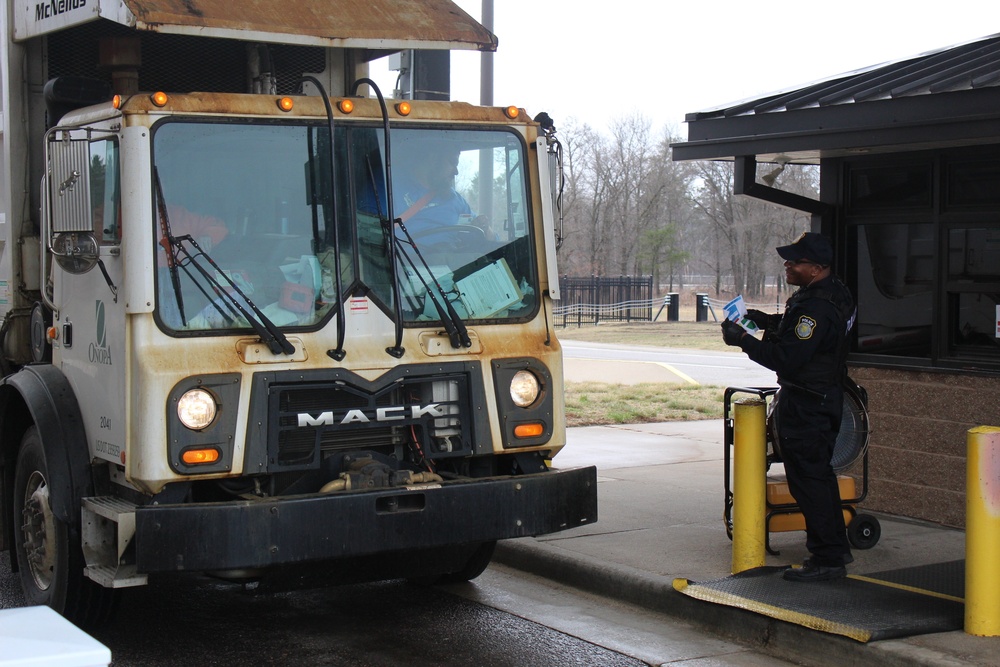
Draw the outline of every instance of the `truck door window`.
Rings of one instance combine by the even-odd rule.
[[[117,245],[121,239],[120,190],[118,144],[115,139],[92,141],[89,145],[89,180],[91,199],[93,230],[96,237],[102,245]]]

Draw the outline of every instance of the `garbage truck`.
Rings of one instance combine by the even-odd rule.
[[[223,0],[41,0],[4,3],[2,53],[2,162],[0,166],[0,549],[7,550],[28,604],[46,604],[85,627],[108,621],[123,590],[177,576],[208,576],[241,583],[297,578],[330,583],[402,578],[426,581],[470,580],[487,568],[498,540],[558,532],[597,521],[595,468],[556,468],[551,461],[566,443],[561,350],[553,326],[562,156],[552,121],[517,107],[482,107],[459,102],[387,99],[367,73],[370,60],[406,49],[496,49],[496,37],[447,0],[287,0],[270,3],[234,3]]]

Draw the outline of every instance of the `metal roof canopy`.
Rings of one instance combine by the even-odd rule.
[[[370,50],[376,52],[423,49],[496,51],[497,38],[450,0],[298,0],[281,2],[272,0],[99,0],[85,3],[44,3],[40,14],[34,3],[20,3],[25,12],[15,14],[15,39],[22,40],[73,25],[103,18],[140,30],[156,32],[263,42]]]
[[[797,88],[686,115],[689,141],[673,144],[673,160],[714,159],[736,159],[742,156],[756,156],[757,161],[818,164],[820,158],[860,154],[899,152],[944,147],[1000,142],[1000,34],[897,61],[839,75]]]

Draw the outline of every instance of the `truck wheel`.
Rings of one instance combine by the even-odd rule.
[[[79,626],[94,627],[107,621],[113,614],[117,597],[114,590],[101,587],[84,576],[84,565],[78,529],[59,520],[51,511],[49,476],[44,450],[36,428],[32,426],[24,433],[16,463],[13,504],[15,529],[15,549],[23,593],[28,605],[47,605]]]
[[[460,583],[471,581],[483,573],[490,563],[496,546],[496,541],[484,542],[475,550],[466,563],[461,569],[455,572],[442,575],[437,581],[437,583],[445,584]]]
[[[479,576],[489,565],[496,546],[496,540],[479,544],[462,567],[457,571],[449,573],[410,577],[409,581],[413,584],[420,586],[431,586],[441,584],[451,584],[468,582]]]

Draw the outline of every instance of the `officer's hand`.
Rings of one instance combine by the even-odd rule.
[[[748,309],[745,316],[749,320],[753,322],[757,327],[757,328],[762,330],[766,329],[770,321],[770,316],[762,311],[754,309]]]
[[[728,345],[733,346],[738,346],[742,338],[747,332],[738,324],[730,320],[726,319],[721,324],[724,342]]]

